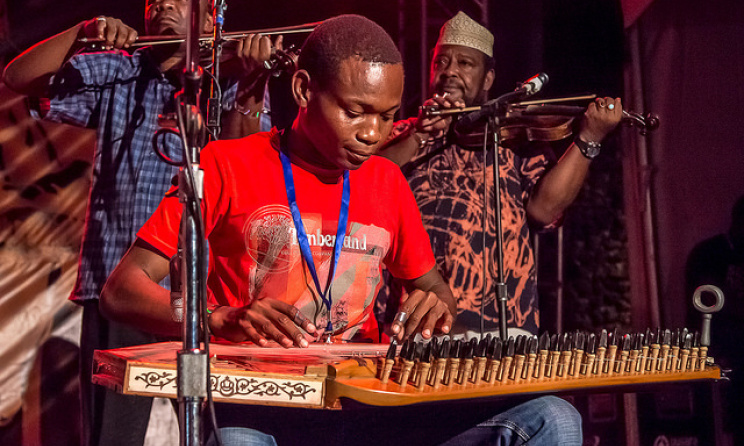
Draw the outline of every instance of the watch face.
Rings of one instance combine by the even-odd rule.
[[[595,141],[585,142],[579,138],[575,141],[580,150],[583,155],[588,158],[591,159],[595,158],[600,152],[601,147],[600,143],[594,142]]]
[[[600,152],[600,145],[596,143],[592,142],[588,142],[587,145],[586,155],[593,158],[597,156]]]

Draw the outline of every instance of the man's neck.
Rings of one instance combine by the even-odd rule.
[[[466,104],[466,106],[481,106],[488,102],[489,98],[486,94],[482,94],[474,99],[471,104]]]
[[[171,49],[166,48],[167,45],[152,48],[152,56],[161,73],[166,73],[172,70],[182,69],[185,65],[185,60],[186,52],[184,44],[180,44],[178,47]]]
[[[289,134],[284,138],[290,157],[292,163],[311,173],[324,183],[334,184],[339,182],[343,174],[343,169],[333,166],[328,166],[323,163],[324,159],[320,152],[298,127],[296,120],[289,131]]]

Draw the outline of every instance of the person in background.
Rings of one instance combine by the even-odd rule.
[[[430,69],[430,96],[418,116],[396,123],[390,140],[379,153],[400,165],[414,193],[441,273],[452,289],[458,304],[458,317],[452,333],[469,338],[480,334],[481,305],[484,280],[488,295],[484,308],[484,332],[498,334],[499,318],[506,316],[510,334],[536,334],[539,327],[539,313],[534,252],[530,242],[533,232],[557,226],[565,210],[575,199],[584,183],[593,158],[599,155],[602,141],[622,120],[621,99],[599,98],[589,105],[573,142],[557,163],[550,147],[535,146],[527,150],[499,148],[498,154],[505,281],[508,299],[506,315],[500,315],[494,297],[497,274],[496,229],[493,222],[496,198],[493,192],[493,155],[484,160],[482,151],[483,129],[458,129],[454,118],[439,116],[427,116],[424,110],[429,107],[446,108],[478,106],[485,104],[495,76],[493,52],[494,38],[490,31],[460,12],[442,26],[433,54]],[[485,235],[485,248],[492,267],[483,268],[483,226],[484,185],[482,173],[485,166],[487,173],[489,219]],[[387,291],[395,296],[398,286]]]
[[[83,307],[80,370],[83,444],[109,446],[143,444],[152,402],[150,398],[121,395],[91,383],[93,351],[156,342],[156,337],[101,317],[98,298],[107,277],[134,240],[136,232],[150,216],[171,184],[178,168],[162,162],[152,149],[153,134],[158,128],[158,115],[175,112],[174,93],[180,90],[186,50],[184,43],[141,48],[130,53],[126,51],[137,38],[137,32],[119,19],[101,16],[80,23],[35,45],[11,61],[4,71],[3,80],[9,88],[29,96],[50,99],[45,119],[95,129],[97,134],[92,181],[81,248],[78,275],[71,299]],[[264,115],[256,112],[264,109],[264,91],[268,75],[262,67],[271,54],[271,40],[251,34],[238,44],[237,53],[240,59],[240,75],[225,87],[222,137],[235,137],[258,131]],[[145,32],[150,35],[185,35],[190,22],[187,2],[172,0],[146,0],[145,5]],[[158,140],[162,151],[172,158],[181,159],[181,141],[175,135],[166,135]],[[101,38],[104,51],[86,52],[78,42],[79,38]],[[213,23],[208,1],[202,0],[202,31],[211,34]]]
[[[697,287],[704,285],[713,285],[721,289],[724,295],[724,305],[720,312],[714,313],[711,323],[711,353],[722,368],[730,369],[730,388],[722,394],[726,417],[726,425],[734,437],[734,444],[744,444],[744,429],[738,415],[744,412],[744,349],[741,340],[744,336],[744,194],[737,199],[732,208],[730,225],[728,231],[701,241],[692,249],[687,259],[685,273],[686,286],[685,305],[688,311],[687,322],[690,329],[699,329],[703,315],[692,306],[692,297]],[[702,300],[705,305],[713,305],[708,296],[703,296]]]

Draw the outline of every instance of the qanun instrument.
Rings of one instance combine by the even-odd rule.
[[[335,409],[343,408],[345,398],[375,406],[394,406],[436,401],[500,397],[519,394],[533,394],[643,387],[657,384],[721,379],[725,377],[708,353],[708,347],[700,342],[701,336],[686,329],[669,330],[656,329],[640,333],[621,334],[604,330],[597,334],[581,332],[535,336],[521,336],[504,340],[487,336],[480,340],[436,338],[426,342],[407,341],[402,344],[313,344],[307,349],[274,347],[262,348],[251,345],[211,343],[211,379],[210,386],[215,401],[249,404]],[[182,347],[180,343],[170,342],[95,352],[93,382],[126,394],[176,398],[176,354]]]

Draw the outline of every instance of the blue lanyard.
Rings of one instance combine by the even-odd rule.
[[[333,256],[325,291],[322,290],[315,267],[306,232],[296,200],[296,196],[291,165],[285,144],[282,144],[280,152],[288,201],[295,227],[302,257],[307,265],[315,284],[316,289],[328,311],[328,323],[326,329],[329,334],[333,331],[331,316],[332,298],[330,292],[332,282],[334,278],[335,271],[344,241],[349,211],[350,194],[349,171],[345,170],[343,174],[343,190],[338,222],[337,234],[334,243]]]

